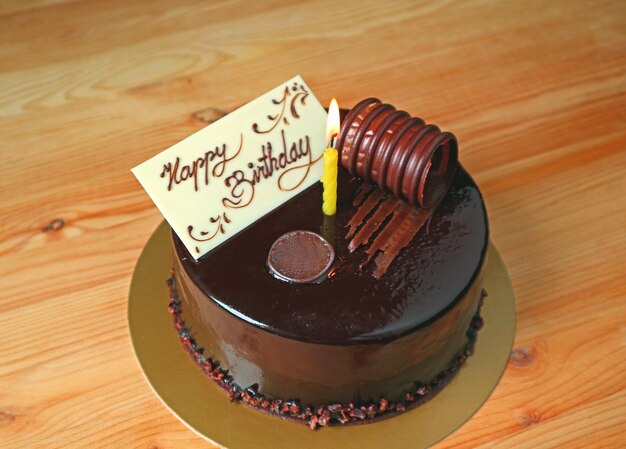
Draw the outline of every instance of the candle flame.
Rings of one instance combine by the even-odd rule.
[[[340,131],[340,120],[339,109],[338,104],[335,98],[332,98],[329,108],[328,115],[326,133],[327,142],[331,142],[334,136],[338,135]]]

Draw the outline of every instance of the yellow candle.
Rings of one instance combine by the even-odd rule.
[[[331,216],[336,213],[337,193],[337,183],[338,161],[338,152],[335,148],[329,147],[324,152],[323,158],[324,170],[321,180],[323,184],[323,201],[322,210],[325,215]]]
[[[339,108],[336,99],[333,98],[329,106],[329,111],[327,120],[326,135],[329,146],[324,152],[323,157],[323,175],[321,179],[323,186],[323,199],[322,210],[325,215],[332,216],[336,213],[337,197],[338,152],[334,147],[335,138],[340,134],[340,119]]]

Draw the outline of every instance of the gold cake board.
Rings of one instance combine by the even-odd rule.
[[[172,413],[199,435],[216,445],[230,449],[267,448],[279,449],[308,448],[418,448],[427,447],[446,437],[468,420],[487,399],[496,386],[505,368],[513,342],[515,330],[515,310],[514,295],[508,274],[501,258],[492,243],[489,248],[485,284],[488,296],[481,312],[485,325],[479,332],[474,356],[470,357],[447,387],[427,403],[394,417],[368,424],[323,428],[313,432],[305,425],[281,420],[248,408],[244,405],[230,403],[224,391],[219,388],[198,369],[182,346],[167,308],[169,298],[165,280],[170,276],[171,252],[169,228],[164,221],[152,235],[141,254],[134,271],[129,294],[128,317],[131,338],[135,353],[144,374],[155,393]]]

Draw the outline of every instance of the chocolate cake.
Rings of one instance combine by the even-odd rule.
[[[454,136],[379,101],[368,98],[345,116],[338,142],[342,163],[339,169],[336,216],[321,214],[322,185],[318,183],[268,214],[196,262],[173,232],[173,277],[169,281],[171,296],[170,309],[183,344],[199,367],[235,400],[273,415],[318,426],[366,422],[394,414],[423,403],[444,387],[471,353],[481,324],[480,309],[485,294],[482,287],[488,238],[488,222],[484,203],[477,185],[456,161],[456,140]],[[318,245],[321,271],[319,277],[307,272],[306,282],[298,282],[297,269],[287,277],[276,276],[271,264],[299,265],[297,252],[287,250],[284,257],[270,251],[277,240],[294,230],[307,237],[317,235],[330,246]]]

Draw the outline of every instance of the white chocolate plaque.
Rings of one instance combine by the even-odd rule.
[[[319,180],[323,169],[321,160],[325,147],[326,112],[299,75],[293,78],[137,166],[132,171],[191,254],[196,260]]]

